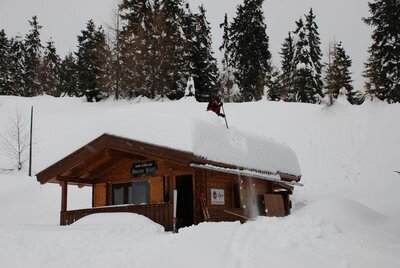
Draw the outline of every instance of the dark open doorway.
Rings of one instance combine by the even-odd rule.
[[[183,175],[181,176],[176,176],[176,188],[178,193],[177,202],[177,228],[190,226],[194,224],[193,211],[193,182],[192,175]]]

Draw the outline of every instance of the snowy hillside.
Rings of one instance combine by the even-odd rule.
[[[159,226],[136,215],[105,215],[83,219],[72,226],[59,227],[60,189],[57,185],[41,185],[34,179],[26,176],[26,169],[16,173],[0,173],[0,249],[0,267],[115,267],[263,267],[267,264],[283,267],[400,267],[400,203],[398,199],[400,191],[400,175],[392,171],[400,169],[400,104],[389,105],[382,102],[367,102],[360,106],[352,106],[340,99],[333,107],[305,104],[261,101],[254,103],[224,104],[231,132],[244,131],[258,138],[287,144],[297,155],[301,169],[303,188],[295,188],[293,215],[285,218],[260,218],[242,225],[238,223],[206,223],[183,229],[176,235],[162,232]],[[155,141],[184,150],[189,147],[188,130],[194,120],[201,120],[217,126],[225,124],[221,119],[206,112],[206,104],[189,99],[172,102],[107,101],[100,103],[86,103],[83,99],[42,97],[24,98],[0,96],[0,131],[5,132],[18,111],[28,122],[31,105],[35,108],[34,148],[33,168],[36,173],[110,129],[116,134],[129,132],[145,141]],[[68,209],[89,207],[91,203],[91,189],[71,187]],[[9,169],[12,165],[2,150],[0,157],[0,170]]]

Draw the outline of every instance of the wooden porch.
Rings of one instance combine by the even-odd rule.
[[[61,211],[60,216],[60,225],[69,225],[86,216],[97,213],[114,213],[123,212],[136,213],[142,215],[163,226],[167,232],[168,231],[172,230],[172,204],[166,203],[162,203],[158,204],[131,205],[125,205],[109,206],[75,210],[65,211]]]

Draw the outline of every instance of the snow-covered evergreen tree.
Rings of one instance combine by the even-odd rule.
[[[124,0],[119,7],[121,11],[122,30],[117,38],[119,38],[120,47],[121,71],[121,87],[122,95],[130,98],[143,95],[150,97],[151,93],[147,92],[145,83],[149,74],[145,67],[148,67],[151,56],[151,40],[149,39],[151,35],[151,6],[149,0]]]
[[[313,68],[313,82],[316,94],[317,94],[323,97],[323,92],[322,69],[322,62],[321,64],[322,53],[320,47],[321,44],[317,25],[315,21],[316,17],[313,12],[312,8],[311,8],[308,15],[305,15],[306,23],[305,25],[307,33],[308,43],[309,44],[311,61]]]
[[[28,21],[31,27],[30,33],[26,35],[25,42],[25,73],[24,71],[25,89],[24,96],[29,96],[27,97],[36,96],[42,94],[39,76],[39,71],[41,60],[42,47],[40,39],[40,35],[39,30],[43,27],[38,24],[37,16],[33,16],[32,21]]]
[[[160,97],[162,98],[167,96],[172,99],[181,98],[184,94],[184,90],[186,86],[186,81],[190,74],[189,62],[190,50],[185,34],[185,14],[182,0],[131,0],[133,1],[124,0],[120,7],[121,11],[122,29],[120,34],[121,46],[121,61],[122,77],[121,86],[129,97],[139,96],[146,96],[150,98]]]
[[[78,83],[79,89],[89,102],[98,101],[106,97],[107,93],[104,89],[104,78],[107,73],[105,61],[103,57],[103,51],[106,50],[106,42],[104,32],[101,26],[97,29],[93,21],[91,20],[86,24],[86,29],[81,31],[81,35],[78,38],[77,64],[78,78]]]
[[[166,85],[168,92],[166,95],[171,99],[177,99],[183,96],[189,74],[189,70],[187,68],[187,63],[191,54],[183,31],[184,3],[182,0],[160,0],[160,7],[165,19],[165,33],[161,36],[162,48],[161,53],[162,57],[163,69],[168,70],[166,78]]]
[[[294,78],[294,91],[293,96],[295,101],[309,103],[318,103],[322,97],[323,99],[321,71],[322,65],[320,62],[321,55],[319,35],[317,30],[318,28],[315,21],[315,16],[311,8],[309,14],[305,15],[306,23],[304,23],[301,17],[296,23],[297,28],[294,32],[295,36],[295,49],[294,64],[296,68]]]
[[[221,63],[221,69],[219,73],[218,82],[220,86],[220,94],[225,102],[229,102],[237,100],[240,100],[239,92],[234,73],[234,69],[230,62],[229,43],[229,26],[227,14],[225,14],[224,18],[224,22],[219,25],[223,30],[223,42],[219,49],[223,55]]]
[[[21,96],[25,96],[25,81],[24,77],[25,71],[25,46],[21,36],[17,36],[11,39],[10,58],[11,56],[10,68],[11,76],[12,90],[12,95]]]
[[[11,69],[11,65],[10,67],[11,62],[10,47],[11,47],[10,42],[7,37],[4,31],[5,30],[0,30],[0,95],[11,95],[12,93]]]
[[[275,98],[280,99],[287,101],[295,101],[294,94],[294,86],[295,66],[294,61],[295,53],[295,49],[294,40],[290,31],[287,38],[285,38],[280,54],[281,56],[281,73],[278,78],[279,88],[279,92],[275,92]],[[271,96],[270,97],[271,99],[275,99]]]
[[[352,61],[346,53],[343,47],[341,42],[333,43],[333,49],[331,53],[331,63],[327,65],[325,79],[325,94],[329,99],[329,104],[332,105],[335,99],[337,99],[339,92],[342,88],[345,88],[347,92],[347,98],[350,103],[353,104],[359,103],[359,97],[352,84],[353,80],[352,81],[350,69]]]
[[[195,14],[195,28],[194,39],[192,43],[190,62],[193,67],[192,75],[194,79],[194,83],[196,88],[196,98],[198,101],[205,102],[209,101],[211,97],[219,95],[218,94],[217,82],[218,72],[216,61],[212,54],[211,32],[208,20],[207,22],[204,6],[199,6],[199,14]]]
[[[279,71],[276,67],[271,64],[272,68],[270,75],[267,80],[268,95],[267,93],[267,95],[269,100],[276,101],[282,100],[283,99],[283,95],[282,94],[284,91],[281,85],[280,78],[281,80],[281,75]]]
[[[80,97],[82,96],[82,92],[78,90],[78,80],[77,65],[76,60],[73,53],[68,53],[62,61],[60,65],[60,91],[61,95],[66,95],[71,97],[74,96]]]
[[[235,76],[239,86],[242,100],[245,101],[260,100],[263,96],[266,83],[266,74],[271,71],[270,61],[271,55],[269,48],[269,39],[266,33],[266,26],[264,19],[263,11],[262,7],[264,0],[244,0],[243,4],[238,6],[237,12],[233,22],[230,27],[230,41],[229,50],[232,65],[235,69]]]
[[[367,79],[366,88],[367,94],[378,98],[382,100],[386,99],[389,103],[396,102],[400,102],[400,0],[375,0],[368,3],[369,9],[371,16],[367,18],[364,18],[364,22],[375,28],[372,35],[373,43],[369,49],[369,56],[368,61],[365,65],[366,69],[364,74]]]
[[[61,93],[59,88],[60,82],[59,74],[60,70],[60,62],[61,62],[60,58],[56,52],[56,49],[52,40],[48,41],[45,49],[43,58],[41,64],[40,73],[41,91],[46,94],[53,96],[60,96]]]

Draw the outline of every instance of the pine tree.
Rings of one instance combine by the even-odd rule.
[[[168,70],[159,70],[163,60],[161,55],[163,42],[162,37],[165,32],[165,18],[161,10],[159,1],[154,1],[154,6],[147,0],[137,0],[135,1],[124,1],[120,8],[122,11],[121,17],[123,24],[122,30],[120,36],[121,43],[122,81],[122,86],[128,97],[146,96],[153,99],[157,95],[165,96],[167,91],[164,77]]]
[[[0,95],[11,95],[12,93],[11,69],[10,62],[11,64],[10,46],[11,48],[10,42],[7,37],[3,29],[0,32]]]
[[[307,15],[305,15],[306,20],[306,24],[305,26],[307,31],[308,45],[309,43],[311,61],[313,68],[313,85],[315,89],[315,93],[323,97],[323,93],[322,70],[322,66],[321,61],[322,55],[320,47],[321,44],[319,36],[318,27],[315,21],[316,17],[313,13],[312,7]]]
[[[278,78],[279,90],[276,94],[276,99],[280,100],[282,99],[286,101],[295,101],[294,94],[294,83],[295,67],[294,63],[295,51],[294,40],[290,32],[289,32],[287,37],[282,45],[282,48],[280,53],[281,57],[281,73]],[[273,98],[270,96],[271,100]]]
[[[104,89],[104,78],[107,74],[106,66],[103,53],[107,49],[106,46],[107,46],[104,32],[101,26],[97,29],[93,21],[90,19],[86,26],[86,29],[81,31],[81,36],[78,36],[77,68],[78,74],[78,85],[79,89],[89,102],[99,101],[108,96],[107,93]]]
[[[219,86],[220,84],[221,90],[220,94],[225,102],[229,102],[240,99],[238,95],[237,85],[235,80],[234,71],[233,67],[230,62],[229,43],[229,27],[227,15],[225,12],[224,22],[219,25],[223,30],[223,42],[219,49],[223,55],[221,64],[222,68],[219,74],[218,81]]]
[[[139,64],[139,52],[143,55],[143,47],[140,41],[141,37],[139,37],[141,27],[142,27],[144,18],[148,13],[150,9],[150,6],[147,0],[138,0],[134,1],[124,0],[119,7],[122,26],[119,36],[117,36],[120,47],[120,58],[121,62],[120,66],[121,70],[121,95],[127,97],[131,98],[141,94],[140,88],[143,83],[142,72],[138,70]],[[146,38],[142,41],[145,42]]]
[[[266,25],[264,21],[264,17],[262,7],[264,0],[244,0],[243,4],[238,6],[236,16],[230,28],[230,36],[231,42],[229,48],[231,55],[231,61],[232,65],[235,69],[235,76],[238,83],[243,101],[260,100],[264,93],[264,89],[266,82],[266,74],[271,71],[270,61],[271,55],[269,51],[268,37],[266,33]]]
[[[163,70],[168,70],[165,78],[166,84],[165,86],[168,91],[167,96],[171,99],[179,99],[184,95],[184,91],[189,73],[187,65],[190,55],[190,49],[188,46],[186,38],[183,33],[183,16],[184,18],[183,4],[183,0],[161,0],[160,7],[165,19],[165,33],[161,39],[162,48],[161,52],[162,58],[162,66]]]
[[[268,97],[269,100],[273,101],[277,101],[282,100],[283,95],[281,94],[284,92],[280,82],[281,75],[278,69],[272,65],[272,63],[271,62],[272,69],[269,77],[267,77]]]
[[[373,2],[369,2],[368,5],[371,16],[363,19],[365,23],[375,28],[372,35],[373,43],[369,49],[369,59],[365,66],[366,69],[364,74],[367,79],[366,90],[369,95],[374,96],[382,100],[386,98],[389,103],[396,102],[400,102],[400,1],[396,0],[376,0]]]
[[[40,39],[40,35],[39,30],[43,27],[38,24],[36,16],[33,16],[32,21],[28,21],[31,27],[30,33],[26,35],[25,42],[25,71],[24,75],[25,85],[25,91],[24,95],[29,97],[38,95],[42,94],[40,82],[39,77],[39,71],[41,60],[42,47]]]
[[[200,5],[199,10],[200,13],[195,15],[195,31],[191,54],[190,64],[193,68],[192,76],[193,76],[196,89],[196,99],[201,102],[205,102],[209,101],[211,97],[218,95],[217,80],[218,74],[218,70],[215,59],[212,54],[211,33],[209,22],[207,21],[204,7]]]
[[[47,42],[47,43],[41,65],[40,72],[40,77],[41,91],[46,94],[58,97],[61,93],[59,88],[60,84],[59,71],[60,73],[60,58],[56,52],[56,49],[52,40]]]
[[[296,102],[317,103],[324,96],[322,90],[323,82],[322,84],[321,72],[322,64],[320,63],[321,55],[319,35],[317,30],[318,28],[315,22],[315,17],[311,8],[309,14],[310,15],[305,15],[306,23],[304,23],[301,17],[296,23],[297,29],[293,32],[296,36],[294,62],[295,66],[294,85],[294,93],[293,95]]]
[[[62,61],[60,65],[60,93],[62,96],[65,95],[72,97],[72,96],[81,97],[83,93],[78,90],[78,80],[77,65],[76,60],[73,54],[69,52],[66,56]]]
[[[10,55],[11,59],[10,66],[12,90],[12,95],[19,96],[26,96],[25,85],[25,70],[26,66],[25,61],[25,46],[21,36],[17,36],[11,39]]]
[[[343,47],[341,42],[334,44],[333,50],[331,54],[332,60],[331,64],[327,65],[325,80],[325,93],[329,98],[329,104],[332,105],[335,99],[337,99],[339,95],[339,91],[343,88],[345,88],[347,92],[347,99],[351,104],[355,104],[359,102],[357,93],[352,85],[353,80],[351,79],[351,75],[350,68],[352,64],[352,60],[350,58],[346,53]]]

